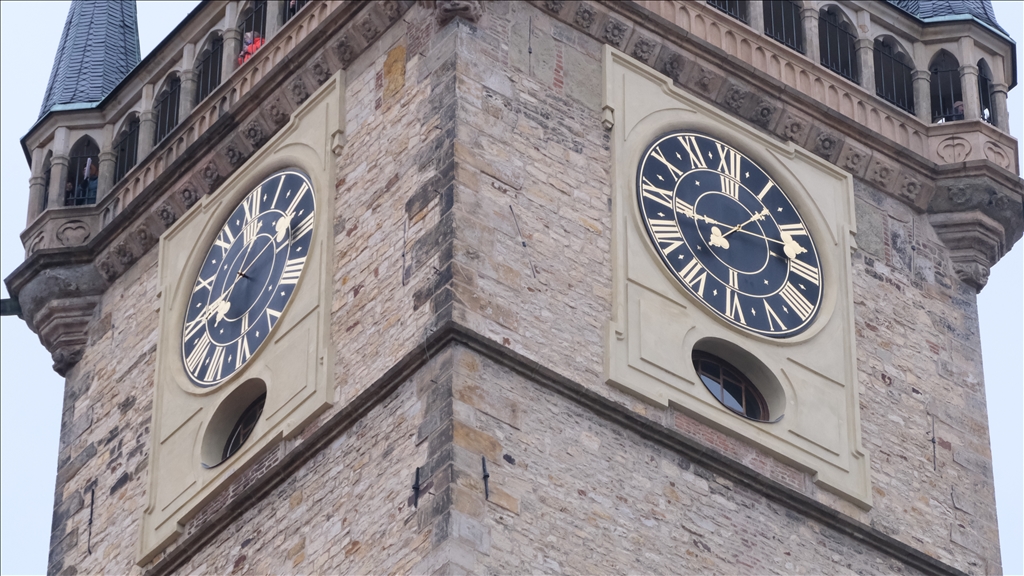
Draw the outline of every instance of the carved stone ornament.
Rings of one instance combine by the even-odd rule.
[[[544,6],[547,10],[557,15],[560,13],[564,6],[564,0],[546,0]]]
[[[112,282],[118,277],[119,273],[117,268],[109,257],[106,257],[98,262],[97,268],[100,273],[108,282]]]
[[[953,263],[953,267],[961,281],[980,291],[987,282],[991,266],[1005,253],[1005,232],[1001,224],[976,209],[966,212],[955,212],[929,215],[929,220],[937,235],[949,250],[950,259]]]
[[[628,27],[624,24],[614,19],[609,19],[605,26],[603,37],[606,42],[613,46],[618,47],[623,41],[628,30]]]
[[[765,98],[761,98],[756,105],[750,114],[749,119],[756,124],[762,127],[768,127],[775,116],[777,108],[776,104]]]
[[[821,131],[816,137],[812,151],[823,158],[832,159],[838,151],[841,144],[840,140],[833,133]]]
[[[308,98],[310,94],[302,78],[296,77],[290,84],[289,88],[292,96],[298,105],[302,103]]]
[[[443,26],[456,17],[460,17],[470,22],[477,22],[482,15],[482,8],[480,0],[438,0],[436,3],[436,18],[439,25]]]
[[[135,255],[131,248],[125,240],[123,240],[115,246],[112,253],[123,266],[130,266],[135,260]]]
[[[890,165],[875,158],[869,167],[867,176],[868,180],[882,189],[888,191],[892,188],[896,174],[896,169]]]
[[[653,55],[658,43],[646,37],[641,37],[635,42],[631,55],[638,60],[645,62],[648,62]]]
[[[686,62],[684,58],[677,54],[673,54],[665,59],[660,68],[661,72],[673,80],[674,83],[681,84],[684,78],[682,78]]]
[[[991,141],[989,141],[984,144],[985,157],[990,161],[1007,170],[1012,170],[1010,160],[1010,156],[1005,152],[1001,146]]]
[[[241,151],[238,147],[233,144],[229,144],[224,150],[224,154],[231,166],[236,167],[243,163],[245,161],[246,157],[245,153]]]
[[[740,111],[746,104],[749,93],[736,85],[730,85],[723,100],[723,104],[727,107],[735,111]]]
[[[389,0],[382,3],[381,8],[382,11],[389,23],[395,22],[401,15],[401,9],[399,3],[394,0]]]
[[[359,22],[358,28],[364,40],[368,43],[372,43],[378,35],[380,31],[375,22],[368,16]]]
[[[215,162],[210,161],[201,169],[201,175],[204,181],[210,189],[214,188],[220,178],[220,172]]]
[[[58,229],[56,233],[57,240],[65,247],[79,246],[85,243],[90,237],[90,231],[88,226],[85,222],[78,220],[71,220],[61,225]]]
[[[185,187],[178,193],[186,209],[190,208],[198,201],[200,196],[195,190],[190,187]]]
[[[328,63],[323,56],[319,56],[310,64],[309,68],[312,75],[318,86],[327,81],[331,74]]]
[[[802,144],[806,138],[809,126],[806,121],[802,118],[791,115],[787,115],[783,121],[782,134],[784,137],[797,143]]]
[[[68,371],[81,360],[83,353],[83,348],[73,349],[63,347],[55,350],[51,355],[53,362],[52,366],[53,370],[61,376],[66,376]]]
[[[587,4],[583,3],[577,9],[574,19],[574,24],[579,27],[587,31],[588,31],[594,22],[596,14],[594,8]]]
[[[135,242],[141,249],[144,254],[146,252],[156,244],[157,237],[144,226],[141,226],[135,230],[132,235]]]
[[[254,149],[259,147],[265,141],[265,134],[261,125],[257,121],[253,120],[246,125],[244,129],[243,134],[247,140]],[[205,169],[204,171],[204,179],[205,177]]]
[[[964,161],[970,156],[972,149],[970,142],[963,138],[956,136],[952,136],[941,141],[937,146],[936,151],[939,157],[946,163],[956,163]]]
[[[265,110],[270,119],[277,125],[279,126],[286,122],[289,116],[289,114],[283,106],[280,98],[275,98],[266,106]]]
[[[168,227],[172,225],[177,220],[178,216],[170,203],[165,201],[157,208],[156,212],[157,216],[164,225]]]
[[[347,34],[342,36],[338,43],[334,46],[335,53],[343,68],[347,68],[354,58],[354,50],[349,37]]]

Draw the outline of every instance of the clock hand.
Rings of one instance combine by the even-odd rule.
[[[763,211],[756,213],[749,219],[741,224],[736,225],[730,230],[723,235],[723,237],[726,237],[753,221],[762,219],[768,214],[768,210],[766,207]]]

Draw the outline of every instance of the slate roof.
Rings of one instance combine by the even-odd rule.
[[[997,23],[992,5],[990,0],[887,0],[893,5],[923,21],[927,21],[950,16],[969,15],[1005,33],[1004,29]]]
[[[40,112],[40,119],[56,105],[95,103],[103,100],[140,61],[140,48],[136,5],[135,0],[73,0],[62,34]]]

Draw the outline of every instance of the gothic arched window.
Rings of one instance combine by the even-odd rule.
[[[820,61],[821,65],[854,82],[858,82],[858,76],[856,52],[856,36],[850,23],[844,18],[836,7],[830,6],[819,11],[819,39]]]
[[[137,162],[139,125],[140,123],[137,114],[129,118],[114,145],[113,151],[115,155],[115,168],[114,183],[120,181],[129,170],[134,167]]]
[[[177,126],[179,119],[180,91],[180,79],[175,75],[168,80],[165,89],[158,95],[154,109],[156,120],[156,126],[154,144],[159,142]]]
[[[765,34],[774,39],[799,52],[804,53],[804,44],[800,4],[791,0],[764,0],[763,5]]]
[[[240,66],[249,60],[262,46],[266,41],[266,28],[267,4],[265,0],[255,0],[243,11],[239,28],[242,34],[242,46],[236,62]]]
[[[209,41],[208,45],[200,54],[196,68],[197,76],[197,82],[195,102],[197,104],[207,97],[221,83],[221,73],[223,58],[223,38],[217,33]]]
[[[942,49],[933,59],[929,69],[931,74],[930,86],[932,121],[936,123],[964,119],[964,107],[959,62],[952,54]]]
[[[727,14],[732,17],[744,22],[749,22],[748,2],[745,0],[707,0],[708,4]]]
[[[64,206],[77,206],[95,204],[97,197],[99,147],[93,139],[88,136],[82,136],[72,148],[69,156],[68,171],[64,192]]]
[[[51,183],[52,169],[52,151],[48,151],[45,157],[43,165],[43,169],[44,183],[40,211],[47,209]]]
[[[914,97],[912,75],[913,67],[903,51],[899,50],[894,41],[888,38],[879,38],[874,41],[874,54],[875,84],[877,96],[910,113],[914,114]]]

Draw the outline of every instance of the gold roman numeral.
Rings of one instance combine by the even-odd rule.
[[[222,254],[227,252],[230,249],[231,245],[234,241],[235,237],[228,226],[225,226],[215,239],[214,244],[222,249]]]
[[[728,283],[730,287],[734,290],[738,290],[738,273],[734,270],[730,269],[728,272]]]
[[[304,182],[303,184],[295,195],[285,212],[289,215],[293,214],[299,202],[303,197],[303,196],[308,189],[308,185]]]
[[[683,172],[666,159],[662,153],[658,148],[654,148],[651,152],[651,156],[652,156],[660,161],[667,167],[668,167],[674,178],[677,180],[682,176]]]
[[[260,196],[260,190],[256,189],[244,199],[242,205],[244,213],[244,221],[249,222],[250,221],[261,213]]]
[[[802,320],[806,320],[813,310],[813,306],[797,289],[793,284],[787,283],[780,294],[786,302],[797,314]]]
[[[672,201],[673,192],[672,191],[660,188],[654,185],[644,177],[642,180],[642,186],[643,196],[659,203],[671,210],[673,208]]]
[[[786,330],[786,327],[777,314],[771,307],[766,300],[763,300],[766,311],[768,319],[769,325],[769,330],[776,330],[774,325],[777,323],[781,330]]]
[[[280,285],[296,284],[301,274],[306,257],[302,256],[287,260],[281,275],[279,283]]]
[[[693,206],[677,198],[676,201],[676,211],[677,211],[684,216],[695,220],[695,216]]]
[[[297,228],[295,233],[292,236],[293,240],[301,237],[312,230],[314,222],[314,213],[310,213],[301,221]]]
[[[820,283],[818,269],[794,258],[789,260],[791,272],[798,274],[816,285]]]
[[[770,180],[769,180],[762,190],[757,196],[758,200],[762,200],[764,197],[770,190],[775,184]]]
[[[241,338],[237,341],[236,360],[236,369],[242,366],[247,361],[251,354],[247,339],[247,335],[243,332]]]
[[[746,322],[744,316],[741,303],[739,298],[739,294],[728,288],[726,288],[726,315],[733,320],[745,326]]]
[[[650,219],[649,224],[652,232],[659,244],[667,244],[670,246],[661,248],[666,255],[669,254],[685,242],[679,231],[675,220],[666,220]]]
[[[194,294],[200,290],[205,288],[206,289],[212,291],[212,286],[215,279],[217,275],[214,275],[209,278],[205,280],[201,277],[198,278],[195,286],[192,293]]]
[[[186,359],[186,366],[192,374],[196,374],[198,369],[208,350],[212,342],[208,333],[204,332],[199,338],[191,352]]]
[[[680,275],[684,282],[694,290],[702,299],[707,275],[706,271],[695,257],[680,271]]]
[[[720,157],[719,165],[717,170],[721,173],[722,192],[727,195],[737,200],[739,195],[740,163],[742,157],[739,153],[725,145],[716,142],[716,146]]]
[[[789,234],[790,236],[799,235],[806,235],[807,231],[802,223],[797,223],[795,224],[791,224],[779,225],[779,229],[783,232]]]
[[[702,155],[702,151],[700,149],[694,136],[681,136],[677,138],[688,154],[691,165],[691,169],[703,168],[707,167]]]
[[[220,346],[216,346],[206,372],[205,381],[215,381],[220,379],[225,359],[225,348]]]

